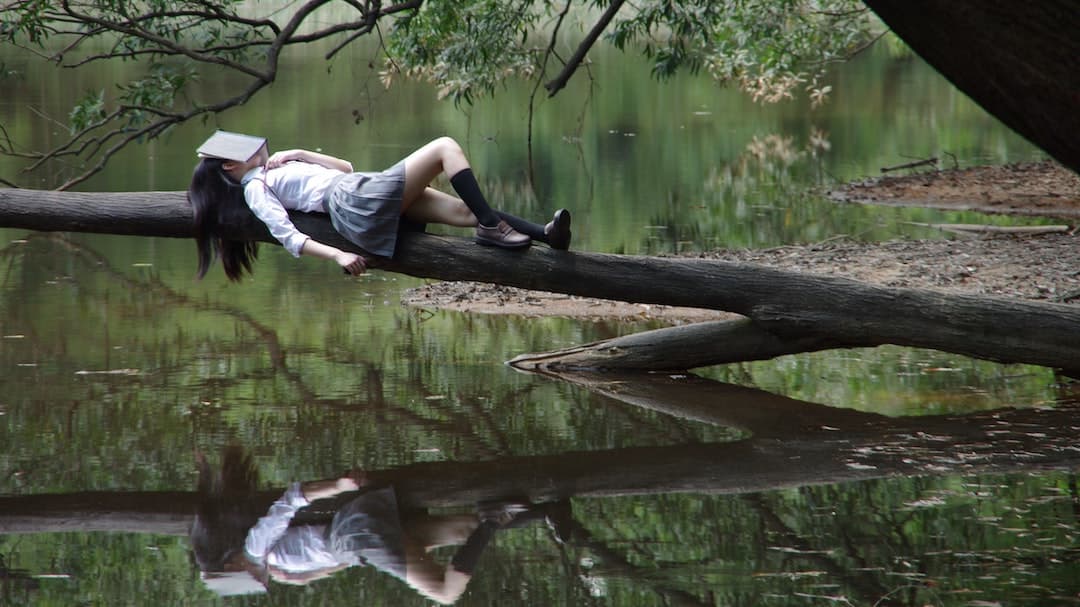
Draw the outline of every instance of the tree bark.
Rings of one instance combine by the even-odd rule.
[[[525,497],[536,503],[566,499],[685,493],[738,494],[900,476],[909,476],[1073,470],[1080,464],[1080,453],[1074,443],[1078,404],[1063,404],[1054,409],[1012,409],[965,416],[931,416],[895,418],[847,409],[838,409],[688,375],[674,377],[652,374],[578,374],[556,374],[555,379],[572,382],[627,406],[641,407],[686,419],[744,430],[750,438],[723,443],[629,448],[547,455],[508,457],[489,461],[421,463],[366,473],[373,484],[394,486],[401,508],[469,507],[483,501]],[[188,532],[199,497],[196,492],[82,492],[78,493],[0,497],[0,534],[75,531],[120,531],[184,535]],[[298,520],[320,520],[332,513],[334,501],[317,503]],[[284,489],[259,493],[256,498],[269,505]]]
[[[867,5],[906,43],[927,62],[987,111],[1075,172],[1080,172],[1080,72],[1076,64],[1080,53],[1080,10],[1074,0],[1041,0],[1034,2],[1018,2],[1014,0],[864,0]]]
[[[816,351],[833,347],[831,340],[817,336],[786,339],[762,329],[749,319],[703,322],[642,332],[548,352],[522,354],[507,362],[518,369],[559,371],[568,370],[675,371],[679,371],[720,364],[768,359],[784,355]]]
[[[1070,374],[1080,373],[1080,309],[1066,305],[941,293],[925,290],[887,288],[836,277],[795,273],[757,265],[698,259],[681,259],[557,251],[538,246],[526,251],[510,251],[478,246],[461,238],[403,232],[393,259],[379,260],[374,266],[419,277],[479,281],[590,297],[721,310],[748,316],[762,336],[789,343],[807,339],[816,349],[839,347],[870,347],[886,344],[935,349],[1002,362],[1026,363],[1065,369]],[[47,231],[75,231],[156,236],[191,237],[190,208],[181,192],[124,193],[78,193],[14,189],[0,191],[0,226]],[[292,213],[293,220],[302,232],[341,248],[358,250],[333,230],[325,214]],[[235,226],[235,238],[274,242],[264,226],[252,215],[244,225]]]

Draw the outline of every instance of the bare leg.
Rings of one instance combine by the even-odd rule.
[[[450,137],[441,137],[425,145],[405,158],[405,182],[402,200],[402,213],[414,220],[421,220],[425,217],[429,220],[452,225],[476,225],[476,243],[509,248],[522,248],[530,245],[531,239],[504,222],[488,203],[460,146]],[[451,184],[473,216],[475,222],[465,223],[449,201],[429,192],[429,185],[442,172],[450,177]],[[425,205],[421,210],[412,211],[417,204]]]
[[[423,515],[404,520],[402,524],[406,535],[412,539],[426,551],[445,546],[462,545],[479,524],[478,516],[470,514],[458,514],[460,515],[438,516]]]
[[[453,603],[463,594],[472,575],[457,570],[449,564],[440,566],[428,552],[439,546],[464,544],[479,523],[475,515],[455,515],[457,516],[434,517],[424,516],[404,521],[405,539],[406,581],[409,585],[427,598],[443,604]]]
[[[459,227],[473,227],[477,225],[476,217],[460,199],[430,187],[426,187],[420,194],[402,213],[411,220],[424,223],[439,223]]]
[[[471,575],[456,570],[450,565],[443,566],[436,563],[432,556],[421,549],[420,545],[406,541],[405,549],[406,567],[406,583],[421,594],[426,597],[442,604],[452,604],[463,594],[470,579]]]
[[[423,595],[444,604],[452,603],[463,594],[484,549],[494,537],[497,529],[524,524],[545,518],[545,512],[526,503],[504,502],[490,504],[481,507],[479,515],[435,516],[422,515],[402,520],[405,537],[406,582]],[[443,545],[460,545],[450,562],[444,568],[436,564],[429,553],[430,549]]]

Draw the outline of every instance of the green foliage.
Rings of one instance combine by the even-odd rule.
[[[83,161],[100,154],[104,159],[62,187],[81,181],[104,166],[104,161],[129,142],[152,138],[189,119],[243,103],[250,95],[232,93],[206,106],[184,94],[199,65],[222,66],[260,81],[263,87],[273,80],[273,66],[276,60],[265,52],[281,28],[270,20],[241,16],[237,11],[251,11],[236,0],[199,1],[149,0],[128,3],[112,0],[87,0],[59,3],[26,0],[7,3],[0,19],[0,40],[26,48],[51,67],[85,71],[88,65],[132,62],[145,67],[145,71],[129,81],[116,83],[116,95],[103,92],[85,97],[68,113],[72,139],[40,154],[47,159],[81,154]],[[177,107],[179,98],[191,99],[184,107]]]
[[[491,94],[501,82],[512,76],[530,77],[538,67],[535,53],[527,46],[529,36],[551,5],[546,1],[519,0],[515,2],[501,2],[497,0],[476,0],[469,2],[447,3],[443,2],[425,3],[419,11],[408,14],[397,21],[387,51],[388,70],[383,75],[384,82],[389,85],[396,73],[428,80],[438,87],[440,98],[451,97],[455,100],[471,103],[476,93]]]
[[[38,46],[43,45],[49,32],[47,12],[50,8],[51,2],[38,0],[18,3],[17,7],[8,6],[0,14],[0,38],[10,42],[16,42],[23,38],[31,44]]]
[[[128,114],[128,125],[139,126],[146,122],[148,111],[173,107],[178,93],[191,81],[197,79],[197,74],[191,69],[184,66],[172,66],[161,64],[155,64],[150,67],[148,76],[125,85],[120,85],[121,98],[132,109]]]
[[[816,103],[822,101],[830,88],[819,84],[830,62],[846,59],[868,44],[879,27],[869,10],[856,0],[829,0],[822,2],[806,0],[740,0],[734,1],[686,0],[679,2],[656,0],[622,7],[604,35],[619,50],[639,49],[652,60],[652,74],[664,80],[682,71],[705,71],[721,84],[734,83],[758,101],[773,102],[794,97],[802,86]],[[470,102],[477,93],[492,93],[500,82],[511,77],[543,76],[543,46],[529,47],[530,33],[555,21],[562,7],[546,0],[505,3],[475,0],[462,3],[430,3],[402,20],[391,34],[385,80],[389,83],[396,74],[423,78],[438,84],[441,96]],[[575,19],[591,29],[594,14],[611,3],[594,0],[576,8]],[[574,46],[580,41],[563,34],[559,45]]]
[[[828,90],[819,84],[828,62],[845,59],[869,42],[875,25],[869,10],[857,0],[827,0],[822,2],[805,0],[736,0],[725,2],[691,0],[677,3],[656,1],[639,5],[637,15],[614,24],[608,38],[619,48],[640,47],[654,61],[653,74],[666,79],[684,68],[694,72],[704,69],[721,84],[734,83],[758,101],[774,102],[793,97],[803,83],[813,99],[821,101]]]
[[[84,96],[72,109],[69,115],[69,125],[73,134],[84,130],[103,119],[106,115],[105,106],[105,93],[103,89],[98,91],[88,91]]]
[[[197,79],[197,74],[190,69],[159,64],[150,65],[148,76],[118,86],[120,99],[123,103],[127,126],[133,128],[144,126],[152,115],[156,115],[173,106],[177,94],[191,81]],[[87,92],[84,96],[72,109],[69,115],[69,124],[71,132],[75,134],[92,128],[107,117],[106,97],[104,89]]]

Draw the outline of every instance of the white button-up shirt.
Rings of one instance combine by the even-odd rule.
[[[287,490],[270,508],[268,512],[249,530],[245,543],[245,551],[253,562],[291,573],[318,571],[336,567],[342,562],[331,551],[327,545],[326,528],[320,525],[302,525],[291,527],[290,523],[298,511],[310,504],[302,492],[300,483],[292,483]]]
[[[268,171],[261,167],[256,167],[245,174],[242,180],[246,202],[253,212],[268,228],[271,234],[295,257],[299,257],[304,244],[309,237],[298,230],[288,217],[288,210],[307,212],[325,212],[323,199],[336,177],[344,174],[337,170],[310,163],[294,161]]]

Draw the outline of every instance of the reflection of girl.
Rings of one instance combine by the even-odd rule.
[[[193,207],[200,277],[204,276],[214,258],[221,257],[228,278],[239,281],[245,271],[251,272],[256,251],[254,242],[228,241],[223,227],[243,219],[250,208],[290,253],[310,255],[335,261],[347,272],[358,275],[367,269],[363,257],[316,241],[294,228],[286,210],[329,212],[334,226],[344,237],[371,254],[387,257],[393,256],[400,219],[403,215],[410,221],[476,228],[477,243],[507,248],[521,248],[538,239],[557,249],[568,249],[571,237],[569,212],[562,208],[547,225],[536,224],[490,208],[458,143],[445,136],[423,146],[387,170],[377,173],[354,173],[350,162],[313,151],[293,149],[269,155],[264,139],[219,131],[199,148],[200,158],[187,193]],[[446,174],[460,199],[429,187],[439,174]]]
[[[294,584],[306,584],[353,565],[368,565],[400,579],[429,599],[446,604],[452,603],[463,593],[484,548],[501,526],[515,526],[544,517],[544,513],[515,503],[485,508],[481,515],[430,516],[425,513],[403,516],[397,505],[394,491],[391,487],[365,489],[336,512],[329,524],[290,524],[298,511],[316,500],[360,489],[366,483],[361,472],[331,480],[294,483],[267,509],[257,507],[251,498],[259,481],[251,457],[237,447],[226,450],[220,474],[212,471],[204,458],[199,459],[199,488],[202,498],[191,534],[193,552],[208,587],[222,595],[264,592],[269,581]],[[448,565],[439,566],[428,552],[435,547],[461,545]]]

